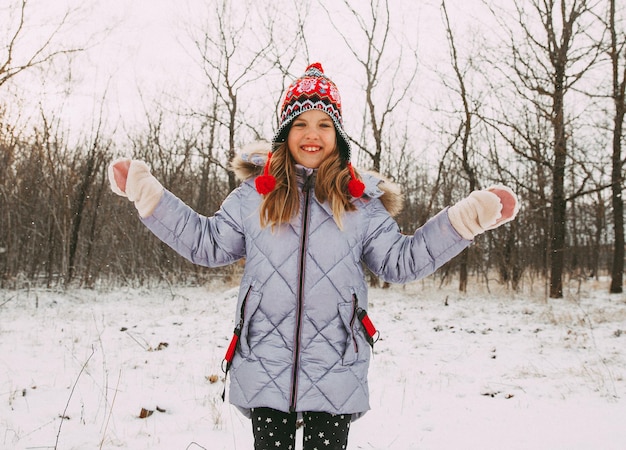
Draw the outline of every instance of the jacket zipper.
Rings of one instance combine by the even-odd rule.
[[[302,314],[304,299],[304,279],[305,261],[307,241],[309,210],[311,183],[312,176],[308,176],[303,187],[304,200],[303,211],[301,239],[299,260],[298,291],[296,309],[296,326],[294,344],[294,361],[292,371],[291,398],[290,399],[290,411],[295,412],[297,400],[298,379],[298,375],[300,360],[300,345],[302,322]]]

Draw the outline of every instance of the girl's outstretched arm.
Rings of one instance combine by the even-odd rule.
[[[229,264],[245,256],[245,239],[239,224],[237,192],[232,193],[213,217],[206,217],[199,214],[171,193],[165,190],[159,181],[151,174],[148,166],[142,161],[121,158],[109,164],[108,173],[111,189],[117,194],[134,202],[143,223],[160,239],[182,256],[196,264],[211,267]]]
[[[460,201],[453,206],[442,211],[419,228],[411,236],[401,233],[398,226],[381,204],[372,206],[369,227],[366,233],[362,258],[370,270],[385,280],[394,283],[404,283],[428,276],[467,247],[477,235],[513,220],[519,208],[517,198],[511,190],[502,186],[495,186],[484,190],[472,192],[468,197]]]

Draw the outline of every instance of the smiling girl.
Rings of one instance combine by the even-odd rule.
[[[295,449],[296,419],[304,419],[304,449],[347,449],[349,424],[369,410],[368,369],[375,330],[367,314],[368,300],[365,267],[387,282],[404,283],[428,276],[471,244],[476,235],[513,219],[518,211],[516,196],[507,188],[501,186],[471,193],[469,197],[439,213],[411,235],[402,234],[392,216],[402,207],[398,188],[376,174],[358,173],[350,163],[350,143],[343,127],[340,95],[337,88],[317,62],[289,87],[281,108],[280,123],[268,154],[241,154],[231,164],[243,183],[230,194],[212,218],[199,215],[160,184],[142,161],[123,159],[112,162],[108,170],[113,191],[134,201],[144,224],[159,238],[193,263],[211,267],[229,264],[245,257],[245,265],[235,312],[235,334],[225,360],[230,377],[229,400],[251,420],[256,449]]]

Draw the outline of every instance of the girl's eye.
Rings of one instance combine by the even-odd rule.
[[[304,122],[296,122],[292,125],[295,127],[301,127],[305,126]]]

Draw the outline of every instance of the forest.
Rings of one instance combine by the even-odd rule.
[[[203,214],[212,215],[238,182],[229,168],[229,161],[248,145],[271,138],[279,102],[290,80],[300,75],[308,63],[325,55],[317,50],[322,35],[335,58],[322,61],[330,77],[341,87],[355,167],[379,172],[403,188],[405,207],[396,220],[403,231],[410,233],[442,209],[477,189],[505,183],[518,193],[522,207],[516,221],[477,238],[474,245],[434,275],[443,283],[456,283],[462,292],[473,282],[503,284],[515,290],[537,282],[550,298],[562,298],[565,283],[604,279],[607,292],[622,293],[624,266],[624,116],[626,112],[626,4],[612,0],[521,0],[472,2],[475,16],[468,16],[466,3],[447,0],[428,2],[435,15],[419,22],[419,2],[324,0],[257,2],[206,1],[192,13],[183,8],[173,26],[190,69],[179,68],[171,82],[155,86],[127,81],[138,97],[139,118],[131,121],[110,109],[107,86],[90,91],[91,114],[72,114],[70,100],[81,93],[81,69],[115,33],[115,28],[86,29],[79,25],[95,13],[84,5],[70,2],[60,14],[43,16],[35,0],[11,0],[0,7],[0,191],[0,289],[119,286],[190,285],[235,277],[241,266],[205,269],[183,260],[144,229],[132,205],[110,192],[106,166],[116,157],[129,154],[148,163],[162,184]],[[431,32],[439,46],[435,49],[426,38]]]

